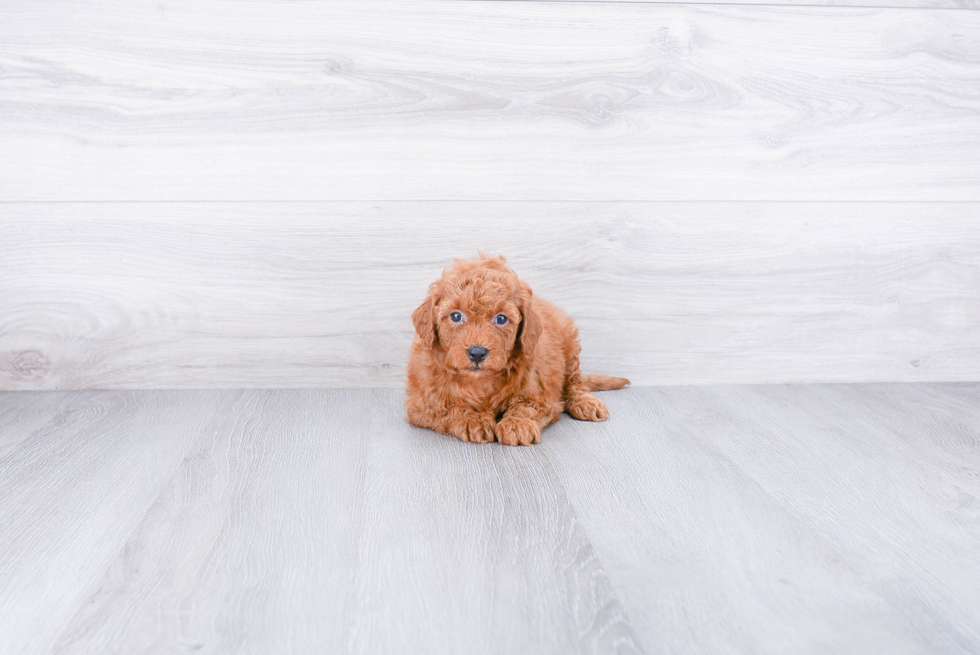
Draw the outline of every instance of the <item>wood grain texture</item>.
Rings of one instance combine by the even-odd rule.
[[[776,6],[805,7],[824,6],[828,7],[883,8],[955,9],[973,10],[980,9],[980,0],[685,0],[682,4],[731,5],[741,5],[756,6],[761,5]],[[680,4],[674,0],[499,0],[503,1],[526,2],[553,2],[614,3],[619,4],[628,3],[651,4]]]
[[[229,411],[224,424],[190,445],[188,455],[56,643],[56,653],[166,652],[172,649],[229,653],[640,653],[620,605],[547,464],[536,450],[471,450],[465,445],[406,425],[398,393],[362,391],[277,391],[245,393]]]
[[[980,497],[976,420],[969,440],[957,445],[957,457],[948,457],[950,437],[958,436],[930,416],[894,411],[894,386],[886,385],[853,391],[847,388],[775,388],[747,396],[741,388],[723,393],[737,416],[732,422],[752,425],[768,434],[766,451],[746,447],[732,436],[739,430],[734,425],[717,436],[721,450],[769,492],[818,529],[829,540],[863,561],[877,593],[885,598],[905,616],[920,616],[908,626],[926,639],[932,652],[974,653],[980,648],[980,628],[976,621],[980,598],[980,586],[976,585],[974,561],[960,559],[960,554],[980,552],[978,501]],[[848,516],[864,515],[865,529],[857,532]],[[801,444],[797,436],[805,426],[810,438]],[[895,568],[901,568],[904,576],[894,576]],[[751,413],[747,413],[746,399],[752,403]]]
[[[903,385],[720,387],[637,388],[603,397],[621,422],[592,426],[567,422],[561,438],[542,441],[593,544],[639,635],[657,634],[662,652],[974,653],[980,646],[980,587],[974,562],[980,537],[976,459],[977,427],[975,419],[965,431],[937,397],[931,414],[918,414],[906,405],[923,403],[922,387]],[[975,384],[967,389],[975,408],[980,392]],[[964,460],[947,455],[952,444]]]
[[[0,251],[0,386],[7,389],[400,386],[413,329],[408,316],[452,256],[474,256],[478,249],[505,254],[536,292],[567,310],[580,324],[585,371],[626,376],[639,383],[976,380],[980,369],[980,205],[951,203],[405,203],[29,203],[4,205]]]
[[[0,425],[3,429],[0,433],[0,458],[15,450],[23,442],[31,438],[57,415],[65,409],[67,394],[54,392],[40,395],[28,393],[9,393],[4,395],[3,402],[0,406]]]
[[[980,383],[632,388],[603,394],[613,417],[602,425],[563,419],[545,431],[541,447],[523,448],[467,444],[410,426],[402,419],[401,392],[387,390],[182,391],[0,393],[0,417],[0,443],[25,423],[48,417],[31,438],[0,454],[0,638],[9,653],[199,652],[204,653],[729,653],[975,653],[980,643],[980,575],[974,562],[980,539],[978,467]]]
[[[0,640],[6,653],[49,653],[66,622],[81,608],[108,565],[116,559],[131,530],[137,525],[181,460],[189,442],[208,427],[208,420],[220,407],[221,392],[176,393],[159,391],[134,393],[96,392],[35,396],[31,405],[4,393],[1,403],[5,414],[13,408],[37,427],[39,417],[48,419],[23,439],[24,421],[6,422],[0,426],[0,501]]]
[[[365,516],[358,535],[358,562],[350,618],[349,650],[360,653],[442,652],[449,653],[641,653],[628,618],[547,460],[535,449],[516,449],[498,446],[475,451],[462,442],[406,425],[400,392],[374,392],[385,399],[376,410],[383,420],[376,424],[361,497]],[[420,612],[407,611],[411,608],[427,608]]]
[[[337,391],[329,395],[319,392],[267,391],[241,394],[213,430],[188,443],[184,458],[87,599],[56,642],[55,653],[119,653],[184,651],[235,653],[341,653],[346,593],[357,546],[354,530],[364,517],[358,509],[365,471],[363,454],[368,445],[372,397],[363,392]]]
[[[381,200],[403,199],[608,200],[980,200],[980,12],[944,10],[588,3],[443,2],[117,2],[93,5],[70,2],[4,3],[0,13],[0,151],[17,155],[0,158],[0,200]]]

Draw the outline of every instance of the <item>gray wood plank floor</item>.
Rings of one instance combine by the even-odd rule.
[[[206,653],[661,653],[976,653],[980,648],[980,383],[637,388],[604,394],[614,418],[600,425],[564,419],[547,430],[541,446],[523,449],[470,445],[404,424],[398,390],[362,390],[12,392],[0,394],[0,639],[9,653],[201,652]]]

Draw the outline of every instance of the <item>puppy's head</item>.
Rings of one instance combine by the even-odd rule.
[[[416,331],[423,346],[433,351],[435,361],[454,372],[477,376],[499,373],[522,357],[529,356],[540,333],[540,325],[531,308],[531,291],[506,264],[505,258],[482,255],[475,260],[456,260],[454,265],[444,271],[442,277],[430,286],[429,295],[412,315]]]

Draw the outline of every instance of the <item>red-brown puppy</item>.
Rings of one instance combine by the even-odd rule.
[[[602,421],[609,417],[607,406],[589,391],[617,389],[629,384],[628,379],[597,375],[583,376],[579,369],[580,344],[574,322],[553,304],[533,295],[530,288],[507,266],[504,257],[491,258],[482,254],[477,260],[456,260],[429,289],[429,294],[412,315],[416,333],[408,364],[406,409],[409,423],[478,444],[496,439],[506,445],[527,445],[539,443],[542,428],[557,420],[563,410],[579,420]]]

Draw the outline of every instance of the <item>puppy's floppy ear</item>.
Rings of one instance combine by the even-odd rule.
[[[519,350],[526,355],[530,355],[541,333],[542,328],[540,318],[533,309],[532,292],[528,284],[520,282],[519,302],[522,318],[515,344],[515,350]]]
[[[437,334],[435,326],[435,307],[437,300],[436,295],[438,290],[436,284],[430,286],[429,293],[423,302],[412,314],[412,319],[416,332],[420,338],[422,343],[426,349],[430,349],[437,343]]]

